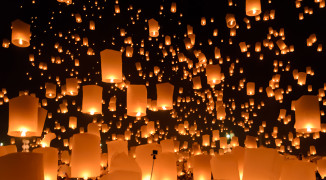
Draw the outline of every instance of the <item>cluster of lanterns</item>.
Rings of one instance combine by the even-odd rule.
[[[5,88],[0,91],[0,106],[9,102],[9,111],[8,136],[13,137],[10,145],[0,146],[0,177],[5,179],[56,180],[58,176],[88,179],[115,180],[133,179],[140,180],[174,180],[182,176],[192,176],[194,180],[225,179],[239,180],[290,179],[314,180],[317,169],[321,177],[326,177],[326,158],[319,157],[315,145],[310,145],[306,157],[299,159],[290,153],[301,148],[300,143],[302,138],[320,139],[320,133],[326,133],[326,125],[321,123],[321,117],[325,114],[319,103],[326,104],[325,95],[326,85],[318,90],[318,95],[301,95],[298,99],[291,102],[289,109],[281,108],[277,120],[283,122],[284,127],[292,121],[295,129],[282,137],[277,126],[272,127],[272,132],[268,134],[266,121],[255,120],[259,111],[265,106],[265,102],[256,97],[264,96],[282,104],[294,87],[287,85],[286,89],[280,83],[281,75],[279,71],[288,73],[299,88],[308,84],[307,78],[314,75],[313,69],[309,66],[304,73],[291,68],[290,62],[273,61],[273,75],[266,88],[257,82],[245,78],[244,68],[239,65],[240,60],[227,56],[213,38],[220,35],[216,27],[207,43],[210,48],[209,53],[200,47],[203,43],[196,38],[193,26],[187,24],[184,38],[165,34],[158,18],[145,19],[144,38],[140,40],[131,35],[131,31],[118,27],[120,41],[124,43],[117,49],[113,38],[112,44],[99,51],[91,39],[75,32],[64,33],[58,32],[56,36],[80,47],[76,48],[77,54],[61,41],[54,44],[55,54],[49,62],[38,62],[41,52],[28,55],[29,63],[40,72],[42,77],[48,76],[45,83],[40,86],[44,94],[37,94],[26,91],[20,91],[19,96],[9,99]],[[294,52],[294,46],[285,41],[284,27],[278,31],[269,26],[266,39],[253,45],[246,41],[236,42],[237,50],[247,58],[252,57],[251,48],[259,55],[259,61],[264,59],[263,49],[274,51],[276,56]],[[31,25],[18,19],[12,22],[11,41],[4,38],[2,48],[8,48],[13,45],[22,48],[31,46]],[[275,19],[275,10],[268,10],[263,14],[260,0],[246,0],[245,11],[247,16],[244,20],[247,29],[251,29],[250,17],[259,22],[261,17],[265,21]],[[241,23],[235,13],[227,13],[223,22],[230,32],[228,44],[232,45]],[[82,31],[97,31],[101,21],[90,20],[82,13],[73,13],[73,21],[78,26],[86,23],[88,28]],[[174,126],[163,126],[163,121],[149,118],[150,114],[169,112]],[[96,63],[98,67],[84,67],[79,48],[85,48],[84,56],[98,59]],[[65,70],[69,75],[62,81],[62,75],[57,72],[47,75],[53,65],[65,65],[70,63]],[[244,139],[232,131],[227,122],[242,129],[246,134]],[[234,93],[240,93],[245,102],[230,97],[224,92],[229,89]],[[116,0],[113,7],[113,16],[123,15],[123,11]],[[311,34],[306,40],[307,46],[313,46],[317,41],[316,34]],[[136,70],[142,81],[133,82],[130,76],[130,69]],[[130,18],[131,24],[138,23],[142,9],[138,9],[135,17]],[[171,2],[170,13],[175,14],[180,10],[176,2]],[[215,21],[201,17],[200,26],[208,26]],[[68,0],[57,0],[63,6],[74,6],[76,2]],[[79,66],[88,69],[88,74],[83,79],[78,70]],[[22,153],[17,147],[15,138],[23,139]],[[68,122],[55,120],[58,116],[68,116]],[[189,85],[184,86],[175,80],[178,76]],[[84,126],[85,119],[79,117],[91,117],[93,121]],[[325,7],[325,0],[319,0],[319,8]],[[156,99],[152,97],[150,89],[155,87]],[[322,44],[317,44],[317,52],[322,52]],[[100,75],[99,81],[92,79],[91,75]],[[313,85],[308,85],[307,92],[313,92]],[[101,9],[99,2],[95,1],[92,5]],[[105,119],[107,112],[113,116],[110,120]],[[296,1],[296,7],[301,8],[301,1]],[[104,141],[108,152],[101,149]],[[155,61],[160,64],[153,63],[149,68],[147,62]],[[174,41],[179,41],[182,46],[175,46]],[[159,14],[162,15],[164,8],[162,4]],[[168,69],[166,62],[171,63],[172,68]],[[258,130],[254,128],[254,123],[259,124]],[[134,12],[131,4],[127,10]],[[229,0],[229,6],[234,6],[233,1]],[[313,10],[306,9],[305,13],[309,14]],[[225,136],[230,131],[233,136]],[[299,19],[303,20],[303,15],[299,15]],[[159,51],[153,51],[157,45]],[[266,147],[262,147],[262,138]],[[27,73],[29,80],[33,78]],[[56,146],[54,141],[62,145]],[[294,110],[294,116],[289,113]],[[112,132],[113,127],[118,131]],[[54,111],[50,107],[57,107]],[[84,5],[83,12],[87,9]],[[106,140],[103,135],[108,135]]]

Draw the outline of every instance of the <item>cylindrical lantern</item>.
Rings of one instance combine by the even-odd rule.
[[[247,85],[247,95],[255,95],[255,83],[253,82],[248,82]]]
[[[13,153],[0,157],[0,175],[1,179],[10,180],[44,180],[43,163],[43,159],[42,154],[36,153]]]
[[[169,110],[173,109],[173,98],[174,86],[172,84],[168,83],[159,83],[161,84],[156,84],[157,92],[157,108],[160,110]]]
[[[236,25],[236,20],[234,14],[227,14],[226,17],[226,23],[228,28],[234,28]]]
[[[122,53],[119,51],[108,49],[104,49],[106,50],[101,51],[100,56],[101,54],[101,64],[102,80],[103,82],[112,83],[117,83],[122,82]]]
[[[210,159],[211,159],[210,155],[197,155],[193,157],[193,176],[194,180],[210,180],[211,178],[211,172]]]
[[[30,25],[18,19],[12,22],[12,37],[11,41],[15,46],[22,47],[29,47],[30,45],[30,40],[31,34],[30,29]]]
[[[92,115],[97,114],[101,114],[102,112],[102,87],[95,85],[87,85],[83,86],[83,94],[82,111],[83,113],[87,113]]]
[[[71,176],[75,178],[83,178],[85,179],[90,178],[94,178],[100,176],[101,164],[100,166],[101,160],[101,153],[100,138],[97,136],[92,134],[86,133],[82,133],[84,134],[75,134],[73,137],[72,145],[71,162]]]
[[[246,15],[249,16],[256,16],[260,14],[261,12],[261,5],[260,0],[246,0]]]
[[[14,98],[9,101],[9,121],[8,134],[9,136],[20,137],[28,137],[33,136],[35,132],[36,134],[38,131],[38,119],[39,115],[38,108],[38,98],[32,96],[22,95],[24,96],[19,96]],[[42,127],[43,129],[43,124]]]
[[[66,89],[67,95],[74,96],[78,95],[78,80],[75,78],[67,78],[66,81]]]
[[[57,180],[58,159],[58,151],[56,148],[50,147],[47,147],[43,148],[37,148],[32,151],[36,153],[41,153],[43,156],[44,177],[44,180]]]
[[[52,83],[46,83],[45,85],[46,93],[46,97],[49,98],[55,98],[56,96],[56,84]]]
[[[295,102],[295,124],[294,126],[297,132],[308,133],[316,132],[320,131],[321,127],[321,123],[320,112],[318,97],[313,95],[303,95],[296,101]]]
[[[159,30],[160,28],[158,22],[154,19],[150,19],[149,21],[148,19],[149,32],[149,36],[152,37],[158,37],[159,35]]]
[[[147,90],[145,85],[129,85],[128,89],[127,90],[127,115],[132,116],[140,117],[146,115],[147,99]]]
[[[213,85],[219,84],[221,81],[221,69],[220,65],[216,64],[217,65],[207,65],[206,70],[207,80],[208,84]]]
[[[210,135],[206,134],[207,135],[202,135],[202,146],[208,147],[209,145],[210,147]]]

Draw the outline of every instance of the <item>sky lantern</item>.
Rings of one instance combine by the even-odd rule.
[[[230,27],[230,29],[235,27],[236,25],[236,20],[234,14],[227,14],[226,17],[226,24],[229,29]]]
[[[66,78],[66,89],[67,95],[71,96],[75,96],[78,95],[78,80],[75,78]]]
[[[86,133],[82,133],[84,134],[74,134],[72,143],[71,162],[70,167],[71,165],[71,177],[78,178],[83,178],[85,179],[90,178],[94,178],[99,176],[101,167],[100,164],[101,160],[101,156],[100,137],[97,136],[92,134]]]
[[[221,69],[220,65],[216,64],[217,65],[208,65],[206,68],[206,72],[208,84],[213,85],[219,84],[221,81]]]
[[[294,126],[297,132],[307,133],[311,133],[320,131],[321,125],[320,111],[318,97],[313,95],[304,95],[299,98],[299,99],[295,101],[295,124]]]
[[[240,180],[237,160],[234,156],[229,154],[224,154],[226,155],[220,155],[212,156],[212,157],[210,161],[212,172],[212,174],[214,179],[223,179],[236,180]]]
[[[44,179],[43,162],[43,155],[39,153],[11,153],[4,156],[0,157],[0,176],[2,179],[19,180],[46,180]]]
[[[105,144],[107,144],[108,154],[107,158],[108,162],[108,169],[106,170],[110,171],[112,169],[110,169],[112,162],[112,157],[117,154],[124,153],[126,155],[128,155],[128,141],[121,140],[118,140],[114,141],[110,141]]]
[[[148,20],[149,32],[150,37],[158,37],[159,35],[159,30],[160,28],[158,23],[155,19],[151,18],[153,19]]]
[[[127,115],[137,117],[141,117],[146,115],[147,99],[147,90],[145,85],[129,85],[128,89],[127,90]]]
[[[277,151],[275,149],[263,148],[258,148],[254,149],[250,148],[246,148],[248,149],[245,149],[244,158],[244,165],[243,176],[242,180],[254,180],[269,179],[273,179],[274,171],[273,173],[274,166],[281,166],[281,164],[273,164],[277,162],[275,160],[278,155]]]
[[[111,166],[108,178],[106,179],[107,175],[103,176],[101,179],[102,180],[103,177],[104,180],[127,180],[131,179],[138,180],[142,180],[142,176],[141,169],[137,163],[134,158],[129,156],[124,153],[116,153],[112,158],[110,168]]]
[[[246,0],[246,15],[249,16],[256,16],[260,14],[261,12],[261,5],[260,0]]]
[[[56,97],[56,84],[52,83],[47,83],[45,84],[46,92],[46,97],[52,99]]]
[[[153,159],[153,155],[152,157],[153,151],[154,150],[158,151],[157,152],[157,156],[159,156],[160,155],[162,150],[161,149],[160,145],[155,143],[150,144],[140,145],[136,147],[136,161],[140,167],[142,172],[142,180],[150,180],[152,167]]]
[[[255,83],[253,82],[248,82],[247,85],[247,95],[251,95],[249,96],[254,95],[255,95]]]
[[[89,23],[89,29],[91,30],[95,30],[95,23],[92,19]]]
[[[210,162],[211,156],[209,155],[197,155],[193,156],[193,176],[194,180],[207,180],[211,179],[211,167]]]
[[[103,82],[112,83],[117,83],[122,82],[122,53],[119,51],[108,49],[104,49],[106,50],[101,51],[100,56],[101,54],[101,64],[102,80]]]
[[[193,89],[197,90],[202,88],[201,81],[201,80],[200,76],[195,76],[197,77],[193,77]]]
[[[208,134],[204,134],[206,135],[202,135],[202,146],[206,147],[210,146],[210,135]]]
[[[43,128],[44,123],[45,119],[39,119],[39,117],[38,98],[32,96],[24,95],[23,96],[19,96],[14,98],[10,100],[9,105],[9,121],[8,134],[9,136],[20,137],[26,137],[35,136],[35,133],[38,133],[39,129]],[[38,122],[43,120],[43,124]],[[38,127],[41,126],[40,128]]]
[[[321,177],[323,180],[326,176],[326,159],[320,159],[318,160],[317,161],[317,168],[318,172],[321,176]]]
[[[83,88],[83,97],[82,108],[82,112],[85,113],[92,115],[97,114],[101,114],[102,112],[102,87],[95,85],[84,85]]]
[[[77,127],[77,117],[73,116],[70,116],[69,119],[69,128],[74,129]]]
[[[31,34],[30,29],[30,25],[18,19],[12,22],[12,24],[11,29],[12,27],[12,34],[11,41],[15,46],[22,47],[29,47],[30,45],[30,40]]]
[[[160,110],[171,110],[173,107],[173,98],[174,86],[172,84],[168,83],[159,83],[161,84],[156,84],[157,94],[157,108]]]
[[[43,160],[44,176],[44,180],[57,180],[58,159],[58,151],[56,148],[50,147],[40,147],[42,148],[37,148],[32,151],[36,153],[41,153],[43,156]]]
[[[171,5],[171,9],[170,9],[172,13],[175,13],[177,11],[177,7],[176,2],[172,2]]]
[[[290,180],[315,180],[316,178],[315,172],[316,170],[316,165],[312,163],[304,161],[296,160],[287,160],[285,161],[284,162],[281,171],[280,179],[283,180],[283,179]]]

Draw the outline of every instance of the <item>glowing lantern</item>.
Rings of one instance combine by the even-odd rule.
[[[77,127],[77,117],[73,116],[70,116],[69,119],[69,128],[74,129]]]
[[[47,83],[45,84],[46,92],[46,97],[49,98],[55,98],[56,96],[56,84],[52,83]]]
[[[101,51],[100,56],[101,54],[101,64],[102,80],[103,82],[112,83],[118,83],[122,82],[122,53],[119,51],[112,50],[108,49],[104,49],[106,50]]]
[[[173,2],[171,4],[171,12],[174,13],[175,13],[177,9],[176,4],[177,3]]]
[[[0,146],[0,157],[11,153],[15,153],[17,152],[17,148],[16,145],[9,145],[5,146]]]
[[[257,145],[256,138],[252,136],[248,136],[247,134],[245,141],[245,144],[246,148],[257,148]]]
[[[75,18],[77,23],[81,23],[82,21],[81,15],[77,13],[76,15],[75,13]]]
[[[90,30],[95,30],[95,23],[92,19],[89,23],[89,26]]]
[[[27,137],[34,136],[38,134],[39,134],[40,128],[42,132],[44,122],[45,120],[44,116],[44,112],[38,108],[38,98],[32,96],[28,96],[24,95],[23,96],[19,96],[10,100],[9,105],[9,123],[8,134],[9,136],[20,137]],[[46,114],[45,112],[45,116],[46,118]]]
[[[316,169],[316,165],[312,163],[303,161],[295,160],[285,160],[283,164],[280,177],[280,180],[314,180],[316,179],[316,175],[315,173]]]
[[[202,88],[200,76],[195,76],[197,77],[193,77],[193,89],[197,90]]]
[[[118,141],[110,141],[105,144],[107,144],[108,154],[108,159],[107,157],[108,163],[108,171],[112,170],[110,169],[111,165],[111,161],[112,157],[116,154],[125,153],[123,154],[128,155],[128,141],[120,140],[116,140]]]
[[[42,154],[36,153],[12,153],[7,155],[0,157],[0,166],[1,170],[0,172],[0,176],[2,179],[13,180],[44,180],[43,163],[43,159]]]
[[[228,144],[227,143],[227,137],[220,137],[220,148],[224,149],[227,148]]]
[[[153,171],[153,175],[152,179],[159,180],[177,180],[177,165],[176,163],[177,159],[177,155],[176,157],[175,153],[161,153],[161,154],[157,156],[157,160],[154,161],[156,161],[155,164]]]
[[[160,145],[153,143],[152,144],[148,144],[142,145],[136,147],[136,161],[140,167],[142,172],[142,180],[150,180],[151,172],[152,168],[153,158],[152,153],[153,155],[153,150],[155,150],[157,151],[157,155],[158,157],[161,153],[161,149]]]
[[[133,55],[133,47],[129,46],[127,46],[126,49],[126,57],[132,57]]]
[[[226,17],[226,23],[228,28],[230,28],[230,29],[235,27],[236,26],[236,22],[235,17],[233,14],[227,14]]]
[[[158,22],[154,19],[150,19],[149,21],[148,19],[149,32],[149,36],[152,37],[158,37],[159,35],[159,30],[160,28]]]
[[[218,141],[220,139],[219,130],[213,130],[212,133],[212,140],[214,141]]]
[[[30,29],[30,25],[18,19],[12,22],[12,36],[11,41],[15,46],[22,47],[29,47],[30,45],[30,40],[31,34]]]
[[[255,95],[255,83],[253,82],[248,82],[247,85],[247,95]]]
[[[246,15],[249,16],[256,16],[260,14],[261,12],[261,5],[260,0],[246,0]]]
[[[83,94],[82,111],[83,113],[87,113],[91,115],[97,114],[101,114],[102,112],[102,87],[95,85],[87,85],[83,86]]]
[[[78,80],[75,78],[67,78],[66,81],[66,87],[67,95],[74,96],[78,95]]]
[[[161,84],[156,84],[157,94],[157,108],[160,110],[169,110],[173,109],[173,97],[174,87],[172,84],[168,83],[159,83]]]
[[[37,148],[32,151],[36,153],[41,153],[43,156],[44,177],[44,180],[57,180],[58,159],[58,151],[56,148],[50,147],[47,147],[43,148]]]
[[[207,80],[208,84],[213,85],[219,84],[221,81],[221,67],[217,64],[215,65],[207,65],[206,70]]]
[[[211,172],[210,159],[211,159],[210,155],[197,155],[193,157],[193,174],[194,180],[210,180],[211,178]]]
[[[309,95],[304,95],[299,98],[295,103],[295,124],[294,126],[297,132],[308,133],[316,132],[320,131],[321,125],[320,113],[318,97],[317,96]]]
[[[306,83],[306,78],[307,74],[304,72],[299,72],[298,75],[298,84],[301,85],[305,85]]]
[[[127,90],[127,115],[132,116],[139,117],[144,116],[146,115],[147,99],[147,90],[145,85],[129,85],[128,89]]]
[[[71,176],[75,178],[85,178],[83,179],[98,177],[100,174],[101,165],[100,167],[101,158],[101,154],[100,139],[98,136],[92,134],[86,133],[82,133],[84,134],[74,134],[72,143],[71,164]]]
[[[247,46],[245,42],[240,42],[239,45],[241,52],[247,52]]]
[[[240,180],[238,168],[238,163],[236,158],[232,155],[221,155],[223,156],[216,155],[218,156],[213,156],[211,160],[210,161],[213,177],[215,179],[223,179],[236,180]]]
[[[326,176],[326,159],[320,159],[318,160],[317,161],[317,166],[318,172],[321,176],[321,177],[323,180]]]
[[[207,135],[202,135],[202,145],[206,147],[210,146],[210,135],[206,134]]]
[[[173,153],[174,151],[174,143],[173,139],[168,139],[160,141],[161,149],[162,147],[162,153]]]

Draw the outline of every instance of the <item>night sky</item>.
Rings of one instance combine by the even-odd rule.
[[[294,1],[262,0],[261,20],[256,22],[255,17],[247,17],[245,10],[245,1],[233,0],[233,5],[229,6],[227,0],[207,0],[203,1],[189,0],[139,0],[122,0],[118,2],[121,12],[115,15],[114,6],[117,1],[110,0],[86,1],[75,1],[70,5],[53,0],[42,0],[28,1],[9,0],[0,6],[0,39],[11,39],[11,22],[18,18],[31,25],[31,45],[26,48],[16,47],[11,43],[9,48],[0,47],[1,68],[0,75],[0,88],[5,88],[9,99],[18,96],[19,91],[27,90],[41,99],[45,98],[45,82],[56,83],[56,76],[60,79],[61,84],[65,84],[65,78],[76,77],[83,82],[78,86],[97,84],[103,87],[103,114],[91,116],[77,111],[77,107],[81,107],[82,99],[81,87],[78,96],[65,96],[57,101],[48,98],[48,107],[43,107],[53,114],[52,119],[47,118],[44,127],[62,138],[51,141],[51,146],[64,150],[69,149],[63,146],[62,139],[68,139],[74,134],[79,132],[78,128],[73,130],[68,127],[70,115],[78,117],[78,127],[85,127],[93,121],[109,124],[110,130],[106,133],[101,133],[103,148],[106,152],[105,141],[111,139],[112,134],[123,134],[131,122],[131,130],[135,135],[147,120],[156,122],[157,135],[161,129],[168,133],[160,138],[177,138],[182,146],[184,141],[201,143],[203,134],[211,134],[211,130],[220,130],[220,137],[232,132],[239,138],[239,144],[243,147],[246,135],[256,136],[262,121],[266,121],[265,133],[269,134],[268,138],[260,137],[263,146],[275,148],[274,140],[271,136],[274,127],[278,127],[277,137],[283,140],[282,146],[292,146],[287,137],[289,132],[296,134],[293,127],[295,122],[294,113],[291,109],[291,102],[304,95],[318,95],[318,88],[324,88],[325,70],[326,11],[312,0],[303,1],[300,8],[296,8]],[[159,83],[157,76],[149,77],[149,73],[153,71],[154,66],[160,66],[161,82],[169,82],[174,85],[174,111],[147,111],[147,116],[138,120],[134,117],[126,117],[126,88],[120,89],[112,84],[101,82],[101,69],[100,52],[105,49],[120,50],[128,46],[124,41],[126,37],[131,37],[134,49],[133,57],[128,59],[123,51],[123,74],[131,84],[148,84],[147,89],[148,98],[156,100],[156,84]],[[221,67],[225,77],[222,83],[212,88],[208,85],[204,71],[194,75],[186,62],[179,62],[178,56],[169,51],[171,47],[178,53],[182,53],[195,64],[199,62],[194,54],[194,50],[201,50],[214,65],[222,61]],[[216,120],[216,108],[211,115],[206,111],[208,99],[203,102],[197,93],[214,92],[223,90],[223,102],[228,108],[234,100],[237,109],[230,111],[227,107],[225,121]],[[255,43],[266,40],[270,27],[277,32],[284,27],[285,44],[294,46],[294,52],[276,55],[277,48],[276,41],[281,38],[271,35],[271,41],[275,43],[273,50],[263,46],[261,52],[255,52]],[[326,133],[320,133],[320,138],[315,140],[311,136],[306,138],[301,137],[301,148],[285,152],[296,155],[300,154],[307,155],[310,146],[315,145],[318,155],[326,155]],[[267,98],[265,90],[275,73],[281,75],[279,87],[286,91],[288,85],[292,85],[292,92],[283,95],[283,104],[273,98]],[[8,102],[0,106],[0,142],[10,145],[10,138],[7,134],[8,126]],[[179,135],[174,127],[187,120],[190,126],[196,124],[201,133],[193,139],[188,135]],[[299,86],[291,73],[296,69],[300,72],[306,72],[306,67],[311,67],[315,75],[307,75],[306,85]],[[149,40],[147,19],[156,19],[160,24],[159,37]],[[184,39],[187,32],[187,25],[191,25],[196,36],[196,43],[190,51],[185,48]],[[230,29],[226,27],[225,17],[228,12],[234,14],[239,27],[236,31],[236,36],[230,36]],[[246,96],[246,87],[238,91],[239,81],[243,79],[256,84],[256,93],[253,97]],[[82,40],[77,42],[71,37],[76,34],[88,38],[89,45],[94,51],[95,55],[87,55],[88,47],[82,45]],[[253,125],[243,124],[250,129],[248,133],[237,124],[245,121],[240,112],[248,110]],[[292,116],[291,121],[286,125],[277,120],[281,109],[287,109],[287,114]],[[108,101],[113,96],[117,96],[117,112],[108,111]],[[200,76],[203,89],[193,90],[191,78],[196,76]],[[68,101],[68,113],[58,113],[57,110],[64,99]],[[303,13],[305,6],[312,8],[313,14],[304,14],[304,20],[299,20],[299,13]],[[239,42],[246,42],[250,56],[241,52],[239,46]],[[307,38],[314,33],[318,40],[311,46],[307,47]],[[141,41],[144,41],[144,50],[149,53],[149,60],[139,53]],[[275,19],[263,20],[263,15],[275,9]],[[241,105],[249,102],[249,98],[253,98],[256,104],[252,107],[242,109]],[[192,98],[191,102],[182,102],[177,107],[177,96]],[[221,60],[214,58],[214,47],[221,48]],[[66,128],[66,133],[54,129],[55,121]],[[140,76],[135,65],[139,61],[146,77]],[[171,13],[170,9],[172,1],[177,3],[177,13]],[[274,72],[274,60],[284,63],[282,67],[277,67],[278,72]],[[166,35],[171,36],[171,46],[165,46],[164,40]],[[160,42],[169,54],[165,58],[159,46]],[[51,63],[51,57],[61,58],[61,64]],[[38,69],[40,62],[47,63],[48,70]],[[82,23],[77,23],[73,14],[81,14]],[[89,30],[89,20],[95,21],[95,30]],[[133,135],[128,145],[133,146],[138,145]],[[251,29],[248,29],[244,20],[245,16],[250,20]],[[58,42],[63,50],[62,54],[53,46]],[[234,73],[230,77],[229,68],[234,62]],[[207,25],[201,26],[201,17],[206,17]],[[29,62],[29,54],[34,54],[35,62]],[[138,137],[140,144],[146,144],[148,140]],[[121,27],[127,32],[125,37],[120,36]],[[317,52],[318,43],[323,46],[323,51]],[[218,36],[214,37],[212,31],[218,28]],[[76,67],[74,61],[79,58],[80,66]],[[312,92],[308,92],[308,84],[313,86]],[[61,92],[61,88],[57,83],[57,94]],[[320,108],[325,111],[325,107],[320,101]],[[285,71],[286,65],[290,65],[290,71]],[[322,123],[326,123],[325,117],[321,116]],[[180,86],[185,91],[179,95]],[[264,92],[258,92],[259,87],[263,87]],[[122,124],[121,129],[116,126],[117,122]],[[17,145],[21,143],[20,138],[16,138]],[[262,101],[266,105],[258,109]],[[72,100],[76,100],[76,105],[72,105]],[[189,75],[184,79],[186,70]],[[178,71],[172,71],[177,65]],[[212,45],[207,44],[210,38]],[[263,54],[263,60],[258,59]],[[197,99],[202,102],[197,105]],[[218,142],[215,151],[219,149]],[[243,67],[243,73],[239,72]],[[217,97],[213,97],[215,103]]]

